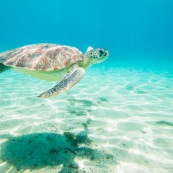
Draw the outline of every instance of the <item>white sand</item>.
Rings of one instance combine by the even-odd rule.
[[[68,92],[49,99],[42,99],[35,97],[45,90],[53,86],[55,83],[37,80],[12,71],[8,71],[0,74],[0,157],[0,172],[4,173],[31,172],[39,173],[50,172],[61,172],[65,173],[70,172],[105,173],[105,172],[114,173],[173,173],[173,75],[166,73],[147,72],[142,70],[113,68],[112,69],[94,68],[87,71],[85,78]],[[67,132],[78,134],[83,131],[85,140],[80,143],[78,142],[78,146],[73,146],[62,133]],[[74,137],[73,142],[78,140]]]

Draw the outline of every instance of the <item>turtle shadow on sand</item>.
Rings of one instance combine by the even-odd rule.
[[[87,130],[85,127],[85,130],[76,135],[69,132],[64,132],[64,134],[48,133],[34,133],[20,136],[16,137],[10,137],[7,141],[2,144],[1,149],[1,159],[9,164],[14,166],[18,171],[27,169],[31,170],[35,170],[47,167],[56,167],[62,165],[60,173],[70,172],[72,173],[79,169],[79,165],[73,160],[77,157],[78,159],[83,158],[94,161],[107,160],[113,159],[113,156],[109,154],[105,154],[103,151],[89,148],[83,145],[90,145],[91,141],[87,136]],[[83,146],[80,147],[81,143]]]

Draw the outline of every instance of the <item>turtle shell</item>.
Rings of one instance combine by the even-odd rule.
[[[25,68],[31,70],[37,70],[48,71],[59,70],[67,67],[79,61],[83,61],[84,55],[77,48],[55,44],[32,44],[34,45],[29,45],[2,53],[0,54],[0,58],[6,66],[17,67]]]

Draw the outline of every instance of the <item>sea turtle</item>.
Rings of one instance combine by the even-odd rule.
[[[42,93],[37,97],[45,98],[56,95],[69,89],[82,79],[85,73],[85,69],[86,69],[92,65],[99,63],[107,59],[109,52],[105,49],[100,48],[96,49],[91,48],[93,47],[88,47],[86,53],[84,54],[76,48],[68,46],[56,44],[49,44],[44,43],[40,44],[36,44],[28,45],[15,49],[4,52],[0,54],[0,73],[7,69],[12,68],[19,72],[26,74],[30,76],[45,80],[52,81],[61,81],[52,88]]]

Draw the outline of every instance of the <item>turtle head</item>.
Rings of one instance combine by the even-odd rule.
[[[86,56],[87,58],[88,56],[89,61],[93,64],[97,64],[102,62],[107,59],[109,54],[108,50],[101,48],[93,49],[92,47],[88,47],[88,48],[85,54]]]

